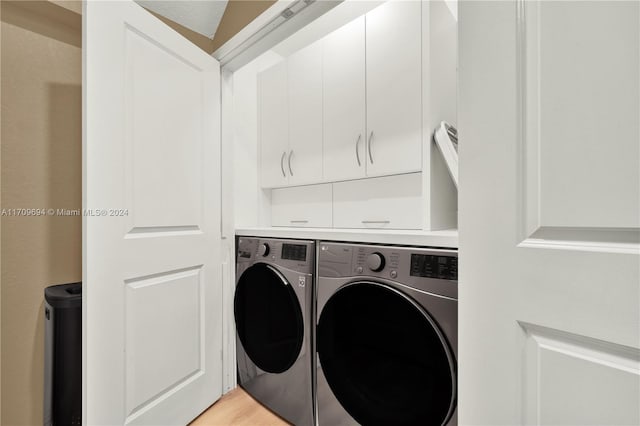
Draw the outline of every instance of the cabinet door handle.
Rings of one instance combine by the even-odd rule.
[[[374,133],[375,132],[371,131],[368,141],[368,150],[369,158],[372,165],[374,163],[372,155],[372,148],[371,150],[372,145],[372,141]]]
[[[283,152],[282,156],[281,157],[281,163],[280,161],[281,169],[283,177],[286,177],[286,173],[284,168],[284,164],[283,164],[285,156],[286,156],[286,152]]]
[[[362,220],[361,222],[364,224],[387,224],[391,222],[388,220]]]
[[[288,159],[288,165],[289,171],[291,176],[293,176],[293,174],[291,164],[291,159],[293,154],[293,150],[291,150]]]
[[[355,152],[357,161],[359,168],[361,165],[361,161],[359,155],[359,144],[361,140],[362,135],[360,134],[359,133],[355,146]]]
[[[307,223],[310,221],[306,220],[290,220],[290,223]]]

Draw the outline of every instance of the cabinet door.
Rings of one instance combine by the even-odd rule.
[[[272,192],[272,226],[295,227],[325,227],[330,228],[332,225],[332,184],[322,184],[318,185],[313,185],[274,189]]]
[[[315,42],[290,56],[287,63],[289,110],[289,149],[287,156],[285,169],[289,174],[289,184],[295,184],[314,183],[322,180],[322,70],[321,66],[322,60],[321,42]]]
[[[366,164],[365,137],[365,26],[364,17],[361,17],[335,31],[323,39],[323,74],[324,126],[324,178],[331,181],[364,177]]]
[[[422,192],[422,173],[407,174],[341,182],[333,184],[333,227],[338,228],[374,228],[397,229],[421,229],[423,225]]]
[[[420,170],[422,154],[421,85],[421,2],[413,1],[390,1],[369,12],[366,17],[367,135],[367,175],[372,176],[400,173]]]
[[[283,61],[259,74],[259,122],[261,162],[261,187],[268,187],[282,186],[288,183],[288,175],[286,171],[286,163],[288,152],[287,78],[286,63]]]

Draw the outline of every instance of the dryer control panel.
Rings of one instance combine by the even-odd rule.
[[[450,280],[457,280],[457,265],[458,261],[457,257],[445,255],[430,254],[412,253],[411,258],[410,275],[416,277],[436,278]]]
[[[350,277],[383,279],[401,283],[410,287],[449,297],[457,297],[457,278],[458,262],[457,249],[446,249],[372,245],[320,242],[318,263],[319,277],[334,278],[343,278]]]

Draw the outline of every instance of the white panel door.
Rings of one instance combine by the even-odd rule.
[[[322,77],[323,81],[323,126],[324,176],[327,181],[334,181],[364,177],[366,172],[365,115],[365,17],[360,17],[326,36],[322,41],[323,49]]]
[[[421,66],[421,1],[391,0],[378,7],[366,15],[366,95],[367,153],[367,175],[372,176],[419,171],[422,163]]]
[[[322,42],[318,41],[292,54],[287,60],[287,66],[289,129],[289,151],[287,155],[287,165],[286,169],[289,173],[289,184],[295,185],[309,183],[315,183],[322,180],[323,151],[322,140],[322,46]]]
[[[131,1],[93,2],[84,3],[84,84],[83,207],[92,210],[83,223],[84,334],[83,339],[83,422],[87,424],[186,424],[220,397],[222,389],[222,332],[220,242],[220,140],[220,64]]]
[[[289,177],[287,169],[287,162],[289,153],[287,79],[287,64],[285,60],[258,74],[259,106],[259,133],[261,179],[260,183],[262,187],[274,187],[287,185]]]
[[[460,53],[460,169],[459,418],[461,424],[485,424],[616,425],[640,423],[640,121],[640,3],[604,1],[517,1],[503,2],[459,2]]]

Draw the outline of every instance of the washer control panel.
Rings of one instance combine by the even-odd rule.
[[[401,283],[405,285],[426,291],[451,297],[457,297],[457,280],[458,258],[457,250],[450,249],[427,248],[357,244],[320,242],[318,263],[319,277],[334,278],[352,277],[366,279],[377,278]]]
[[[251,263],[260,262],[277,264],[293,270],[300,271],[313,272],[313,268],[315,263],[315,245],[314,241],[298,240],[272,239],[253,237],[237,237],[236,243],[237,249],[237,257],[236,258],[238,263]]]

